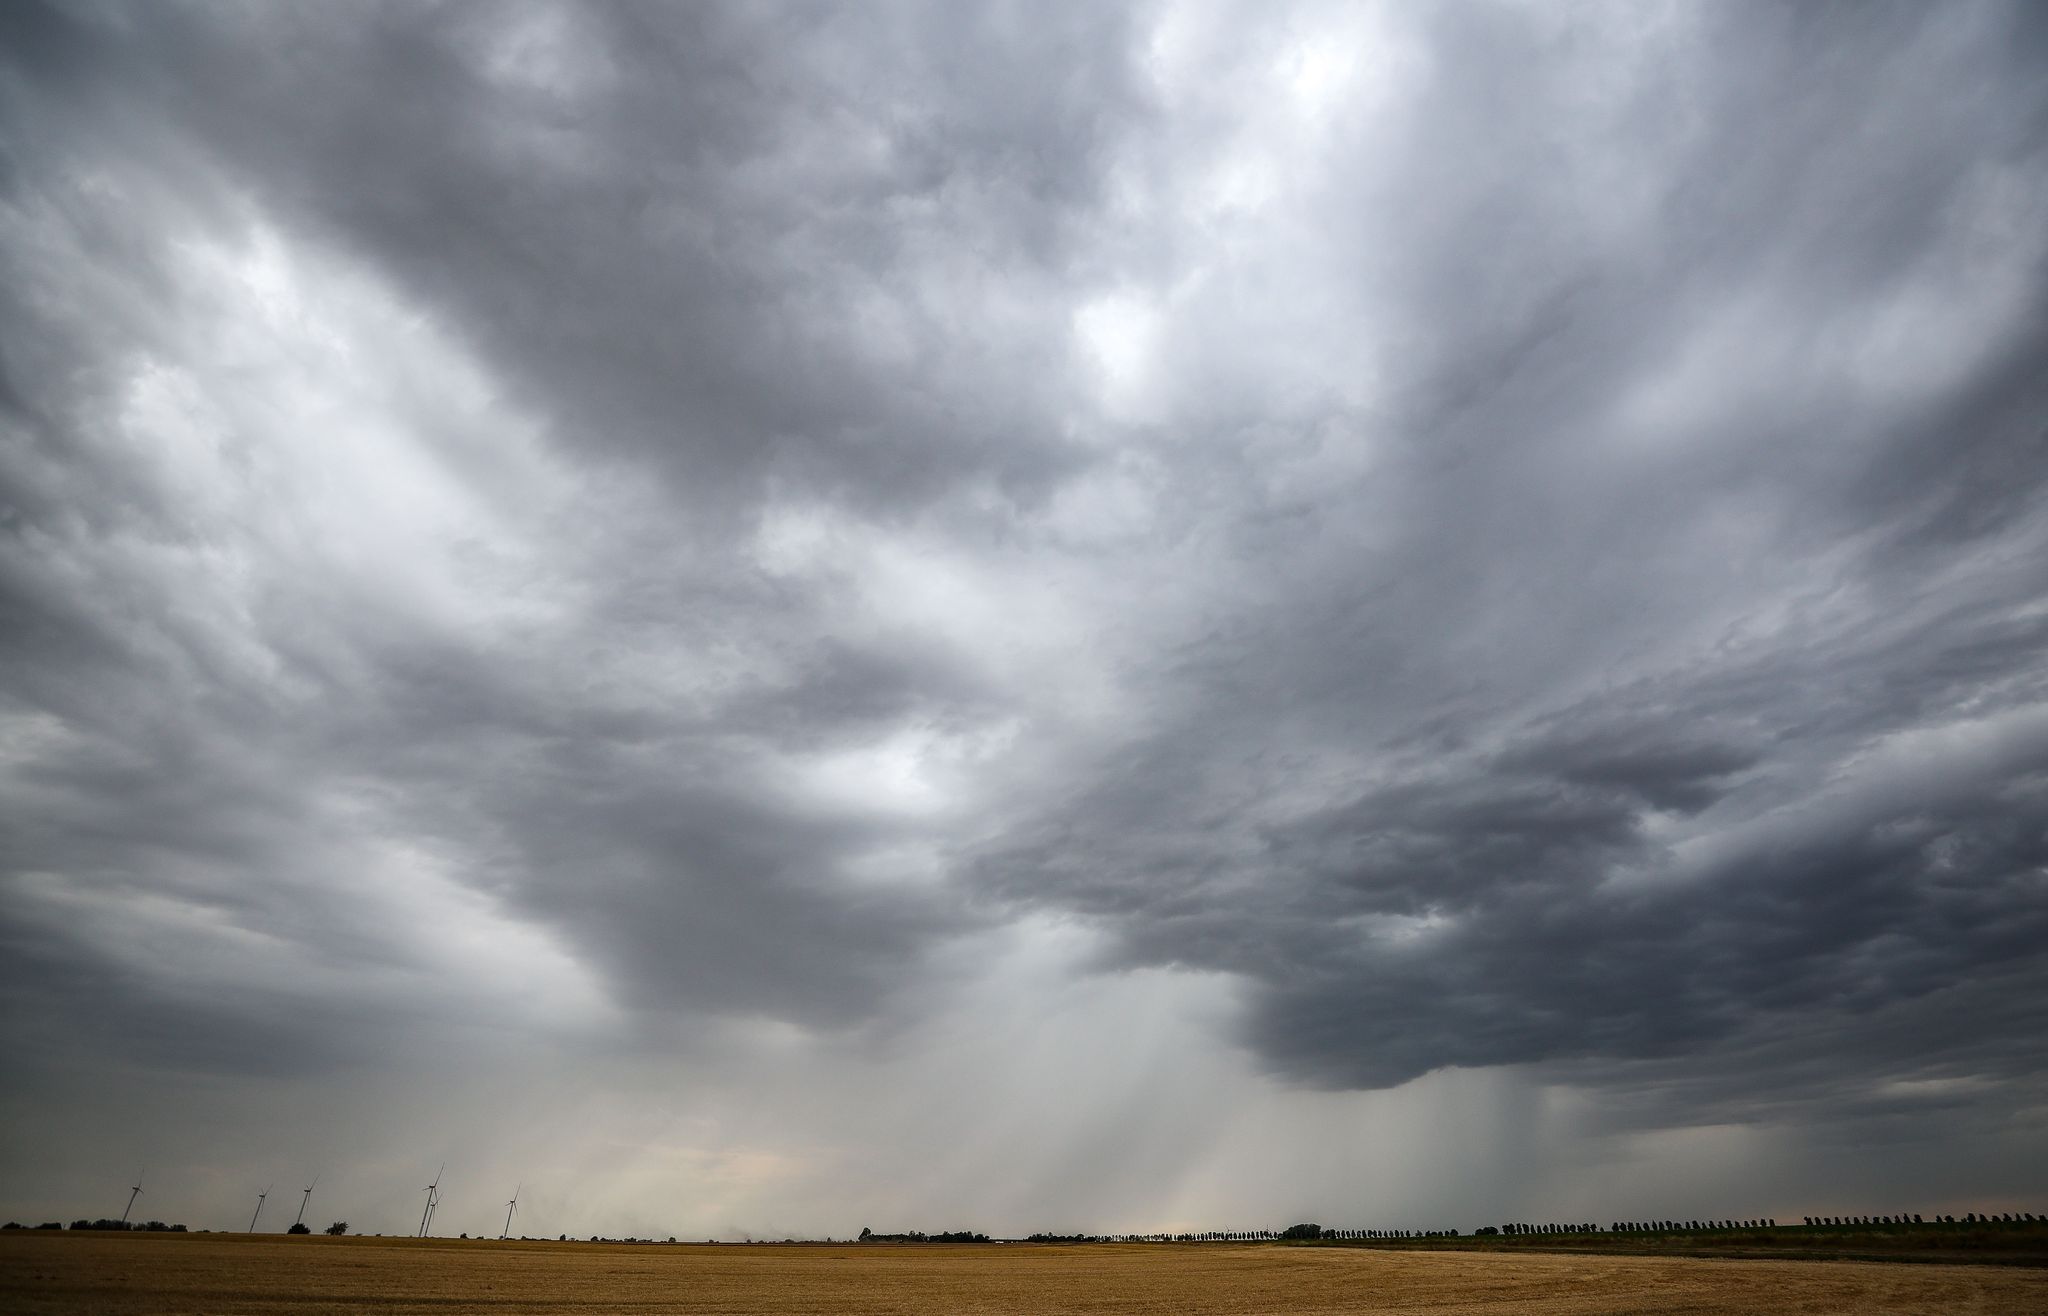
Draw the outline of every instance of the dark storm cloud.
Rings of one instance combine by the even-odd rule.
[[[1312,490],[1287,507],[1260,506],[1254,473],[1228,533],[1236,595],[1209,600],[1232,619],[1203,631],[1159,678],[1179,685],[1176,715],[1121,748],[1108,790],[1095,780],[986,859],[984,879],[1014,900],[1065,904],[1120,930],[1120,961],[1227,970],[1251,984],[1247,1041],[1282,1075],[1333,1086],[1396,1084],[1437,1067],[1573,1061],[1577,1080],[1625,1087],[1661,1060],[1658,1118],[1753,1118],[1788,1101],[1856,1103],[1889,1078],[2037,1079],[2043,917],[2044,630],[2038,571],[2048,464],[2048,345],[2038,244],[2022,243],[2011,318],[1976,346],[1974,364],[1902,406],[1843,356],[1917,276],[1978,259],[1981,234],[2041,219],[2041,190],[2027,184],[1998,219],[1967,214],[2004,180],[2038,174],[2047,142],[2031,18],[1873,12],[1784,27],[1713,18],[1682,49],[1654,54],[1606,107],[1585,95],[1617,52],[1496,11],[1439,10],[1435,71],[1402,147],[1432,184],[1400,197],[1391,235],[1347,254],[1401,302],[1403,398],[1371,487]],[[1632,418],[1619,406],[1703,339],[1719,357],[1675,407]],[[1932,303],[1899,361],[1952,347]],[[1357,548],[1359,519],[1398,522],[1391,544]]]
[[[0,342],[8,813],[5,987],[41,1054],[224,1069],[353,1061],[383,1035],[491,1016],[491,991],[441,992],[439,934],[496,918],[467,974],[491,985],[544,958],[641,1023],[722,1014],[845,1030],[917,1010],[955,938],[1048,910],[1103,933],[1101,963],[1229,973],[1244,989],[1243,1040],[1271,1072],[1312,1086],[1385,1087],[1446,1066],[1523,1065],[1604,1091],[1618,1122],[1768,1119],[1830,1103],[1997,1102],[2040,1075],[2048,790],[2047,375],[2042,21],[2030,6],[1579,16],[1468,5],[1397,14],[1362,36],[1364,100],[1327,105],[1252,73],[1290,64],[1294,24],[1105,7],[340,6],[235,10],[167,5],[8,11]],[[415,365],[434,351],[480,382]]]
[[[280,932],[265,886],[329,905],[302,839],[309,792],[367,781],[388,827],[463,851],[458,877],[573,932],[638,999],[809,1020],[859,1018],[892,989],[929,938],[965,925],[954,901],[831,887],[835,866],[888,829],[785,798],[759,746],[827,747],[882,721],[937,718],[984,697],[921,642],[820,634],[814,603],[719,543],[747,533],[770,484],[820,489],[864,505],[916,504],[969,480],[1029,492],[1067,463],[1043,399],[1027,393],[1029,342],[989,354],[957,320],[978,312],[950,295],[947,243],[970,244],[961,275],[1042,299],[1071,214],[1095,188],[1091,135],[1104,109],[1128,101],[1114,19],[994,20],[1022,50],[1065,65],[1051,89],[960,19],[862,18],[875,58],[847,52],[845,22],[794,11],[476,10],[389,7],[324,14],[193,9],[17,11],[12,99],[21,110],[12,182],[74,224],[79,260],[106,228],[117,279],[144,286],[118,304],[138,325],[71,321],[62,287],[13,310],[9,375],[28,455],[9,475],[19,562],[12,689],[71,733],[19,786],[42,810],[16,846],[15,872],[54,871],[127,889],[174,889]],[[586,690],[557,660],[416,629],[372,597],[320,598],[309,580],[265,638],[317,692],[282,709],[204,666],[206,635],[147,595],[166,582],[116,577],[133,606],[65,589],[61,551],[80,518],[175,542],[205,541],[209,528],[69,435],[101,400],[67,395],[78,367],[151,354],[155,326],[147,286],[169,259],[149,225],[99,213],[80,174],[118,169],[147,203],[232,212],[234,195],[374,262],[487,356],[566,449],[655,471],[668,494],[638,526],[581,531],[562,548],[597,586],[582,603],[591,649],[766,647],[779,668],[748,677],[717,707],[648,705],[644,692]],[[568,67],[506,72],[527,20],[561,20]],[[168,661],[203,692],[204,709],[177,706],[154,678]],[[215,876],[185,885],[161,855],[204,860]],[[21,242],[22,286],[53,285]],[[485,467],[489,451],[443,449],[444,459]],[[893,360],[872,357],[878,335],[896,338]]]
[[[1027,302],[1054,297],[1066,246],[1100,186],[1099,124],[1136,108],[1116,14],[964,17],[929,10],[830,15],[800,7],[644,9],[605,6],[560,12],[563,68],[526,77],[515,71],[523,14],[435,8],[258,14],[237,25],[172,19],[134,43],[177,62],[167,102],[266,194],[373,257],[490,352],[509,382],[585,449],[651,463],[699,513],[736,499],[744,511],[768,480],[820,486],[860,503],[923,502],[962,480],[985,477],[1028,493],[1071,464],[1031,359],[1059,356],[1040,324],[989,353],[972,318],[1004,315],[955,282],[983,281]],[[1062,70],[1050,83],[1027,72],[1050,63]]]

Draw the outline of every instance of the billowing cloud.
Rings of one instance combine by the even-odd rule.
[[[102,1085],[158,1084],[188,1177],[228,1180],[239,1161],[207,1111],[244,1083],[333,1111],[389,1197],[455,1140],[481,1161],[485,1133],[624,1195],[552,1208],[652,1233],[662,1182],[709,1183],[684,1232],[825,1228],[812,1210],[996,1212],[995,1228],[1093,1227],[1257,1209],[1464,1211],[1542,1188],[1601,1213],[1604,1163],[1771,1162],[1770,1192],[1953,1193],[1962,1169],[2039,1165],[2048,901],[2048,278],[2048,34],[2028,5],[1796,13],[1520,7],[624,7],[540,4],[239,9],[204,5],[11,7],[0,66],[0,801],[0,963],[13,1104],[77,1102],[79,1123],[4,1154],[46,1192],[72,1191]],[[1454,1193],[1416,1165],[1314,1158],[1216,1125],[1238,1111],[1299,1120],[1308,1148],[1363,1111],[1470,1165]],[[1900,1148],[1888,1181],[1829,1159],[1848,1126]]]

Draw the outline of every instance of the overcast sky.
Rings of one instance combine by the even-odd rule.
[[[318,1174],[309,1221],[406,1231],[445,1161],[444,1231],[495,1232],[516,1183],[530,1232],[844,1236],[860,1229],[1468,1228],[1502,1220],[2040,1208],[2048,1149],[2048,16],[2042,4],[316,4],[14,3],[0,10],[0,1217],[116,1216],[141,1170],[139,1216],[238,1230],[266,1184],[275,1228]]]

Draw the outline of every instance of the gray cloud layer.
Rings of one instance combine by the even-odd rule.
[[[7,1038],[26,1075],[136,1067],[227,1073],[339,1069],[489,1019],[571,1048],[663,1051],[705,1019],[776,1020],[874,1045],[975,975],[956,949],[1020,919],[1073,920],[1100,938],[1093,967],[1226,974],[1241,996],[1240,1042],[1284,1083],[1379,1089],[1449,1066],[1522,1066],[1599,1094],[1616,1126],[1893,1116],[1937,1104],[1995,1124],[2040,1090],[2048,997],[2048,299],[2048,27],[2023,5],[1587,13],[1472,5],[1407,11],[765,6],[8,6],[0,33],[0,368]]]

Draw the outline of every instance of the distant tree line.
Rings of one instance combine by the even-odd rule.
[[[1556,1223],[1539,1224],[1515,1223],[1476,1229],[1475,1236],[1511,1236],[1612,1233],[1617,1234],[1678,1234],[1756,1231],[1783,1228],[1775,1218],[1724,1219],[1726,1218],[1613,1221],[1609,1225]],[[1952,1215],[1934,1215],[1931,1220],[1919,1213],[1803,1217],[1804,1228],[1906,1228],[1935,1225],[1989,1225],[2042,1223],[2031,1211],[1984,1215],[1972,1212],[1959,1219]]]
[[[160,1221],[132,1222],[102,1218],[94,1220],[78,1219],[68,1225],[71,1231],[153,1232],[190,1232],[183,1223],[169,1224]],[[13,1220],[0,1226],[0,1231],[57,1231],[67,1228],[61,1222],[52,1221],[29,1227]],[[348,1227],[347,1222],[334,1222],[323,1232],[337,1236],[346,1234]],[[309,1234],[311,1229],[302,1224],[295,1224],[286,1232],[292,1234]]]
[[[1927,1224],[1944,1225],[1988,1226],[2043,1223],[2041,1218],[2030,1212],[2012,1212],[1984,1214],[1969,1211],[1959,1220],[1956,1216],[1937,1214],[1930,1223],[1917,1213],[1909,1215],[1841,1216],[1804,1217],[1806,1226],[1817,1228],[1869,1228],[1915,1226]]]
[[[1299,1223],[1280,1230],[1237,1230],[1136,1234],[1034,1233],[1025,1237],[1024,1242],[1068,1244],[1093,1243],[1176,1243],[1270,1241],[1321,1241],[1387,1239],[1422,1239],[1460,1236],[1456,1229],[1428,1230],[1328,1228],[1314,1223]]]
[[[1023,1241],[1038,1243],[1268,1241],[1305,1242],[1451,1239],[1463,1236],[1458,1229],[1364,1229],[1334,1228],[1304,1221],[1279,1230],[1250,1230],[1137,1234],[1033,1233]],[[1470,1236],[1482,1238],[1564,1236],[1612,1234],[1701,1234],[1763,1231],[1785,1228],[1774,1217],[1614,1221],[1604,1225],[1594,1222],[1515,1222],[1477,1227]],[[1985,1214],[1972,1212],[1960,1217],[1937,1214],[1930,1219],[1919,1214],[1822,1217],[1805,1217],[1806,1228],[1833,1228],[1966,1226],[1995,1227],[2048,1223],[2048,1219],[2027,1211]]]
[[[953,1231],[928,1234],[914,1230],[906,1233],[888,1234],[878,1234],[865,1227],[859,1233],[857,1241],[866,1242],[947,1243],[985,1243],[990,1241],[989,1236],[983,1233],[968,1231]]]
[[[1455,1229],[1428,1230],[1327,1228],[1314,1223],[1303,1223],[1290,1226],[1278,1234],[1281,1241],[1322,1240],[1340,1241],[1414,1239],[1452,1237],[1458,1236],[1459,1231]]]

